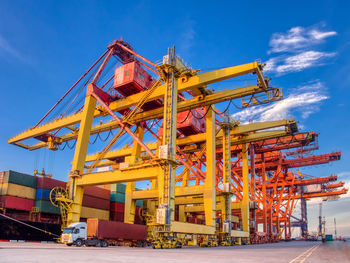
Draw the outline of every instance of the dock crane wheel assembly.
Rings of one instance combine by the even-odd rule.
[[[71,200],[69,198],[68,191],[66,188],[60,187],[54,187],[50,192],[50,202],[51,202],[53,206],[58,207],[60,208],[60,212],[62,221],[62,231],[67,222],[67,214],[71,204]]]

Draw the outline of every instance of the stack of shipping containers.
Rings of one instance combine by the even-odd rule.
[[[10,217],[53,233],[60,234],[61,224],[60,209],[52,204],[50,200],[50,193],[53,188],[58,187],[66,188],[66,182],[47,177],[35,176],[21,173],[9,170],[9,171],[0,172],[0,213]],[[125,194],[126,184],[113,184],[102,186],[92,186],[84,188],[84,193],[81,214],[81,221],[85,221],[89,218],[93,218],[123,222],[124,220]],[[53,236],[31,229],[24,225],[10,219],[4,217],[0,217],[0,239],[43,240],[52,240]],[[143,200],[137,200],[136,204],[135,219],[135,224],[143,224],[141,213],[141,209],[143,204]]]
[[[112,184],[110,188],[111,189],[110,198],[111,203],[110,204],[110,220],[115,221],[123,222],[124,220],[125,197],[126,184]],[[143,207],[143,202],[142,200],[138,200],[136,201],[135,222],[137,224],[142,224],[141,211],[142,205]]]
[[[37,179],[36,177],[24,174],[9,170],[0,173],[0,200],[1,206],[8,215],[13,217],[19,220],[29,220],[29,213],[32,209],[34,205],[35,200]]]
[[[59,207],[53,206],[50,200],[50,193],[52,189],[56,187],[60,187],[65,188],[66,184],[65,182],[46,177],[37,177],[37,183],[36,188],[37,186],[36,197],[35,206],[39,212],[38,217],[38,221],[54,222],[59,223],[60,217],[60,211]]]
[[[87,218],[96,218],[105,220],[109,220],[110,215],[109,211],[110,205],[110,190],[99,187],[89,186],[84,189],[83,204],[81,214],[82,221],[86,221]]]

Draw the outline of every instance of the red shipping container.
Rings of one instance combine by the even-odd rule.
[[[66,182],[54,179],[47,177],[37,177],[37,188],[51,189],[55,187],[60,187],[65,188],[66,186]]]
[[[113,221],[124,222],[124,212],[117,212],[111,211],[110,214],[110,220]]]
[[[194,110],[190,110],[192,111],[187,111],[181,112],[177,114],[177,128],[178,132],[177,135],[179,136],[180,132],[184,135],[188,136],[189,135],[193,135],[199,133],[204,133],[206,130],[206,122],[205,117],[201,116],[199,113]],[[163,122],[158,130],[158,134],[161,138],[163,136]]]
[[[92,186],[88,186],[84,188],[84,195],[87,195],[100,198],[103,199],[110,200],[110,190],[101,188],[100,187]]]
[[[151,75],[144,70],[139,63],[135,62],[131,62],[124,65],[115,69],[114,87],[119,93],[125,97],[135,94],[150,88],[154,81]],[[144,110],[149,110],[157,108],[162,106],[162,99],[156,99],[158,100],[148,102],[144,104],[141,108]]]
[[[31,210],[34,205],[34,200],[10,196],[1,196],[1,199],[0,199],[3,206],[4,207],[10,209],[22,210],[27,211],[31,211]]]
[[[125,64],[122,66],[115,69],[114,88],[125,97],[130,95],[135,94],[146,89],[151,85],[153,80],[152,76],[143,69],[140,64],[134,61],[130,63]]]
[[[120,222],[103,220],[95,219],[87,219],[87,234],[89,238],[96,237],[102,239],[110,239],[133,240],[146,240],[147,234],[147,227],[144,225],[129,224]]]
[[[110,208],[110,201],[108,200],[99,198],[86,195],[84,195],[83,198],[82,205],[86,207],[96,208],[98,209],[109,210]]]
[[[189,111],[187,111],[181,112],[177,114],[177,129],[186,136],[205,132],[206,128],[206,122],[205,117],[201,116],[197,111],[193,110]]]
[[[111,202],[110,205],[110,211],[119,212],[124,212],[125,206],[125,204],[123,203],[115,202]]]

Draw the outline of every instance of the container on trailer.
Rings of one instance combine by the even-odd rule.
[[[37,177],[37,183],[36,187],[38,188],[51,189],[55,187],[60,187],[65,188],[66,186],[66,182],[54,179],[47,177]]]
[[[5,171],[0,174],[0,181],[3,183],[12,183],[20,185],[27,186],[32,188],[36,188],[36,185],[37,177],[35,177],[31,175],[21,173],[10,170],[6,171]]]
[[[34,206],[34,200],[27,199],[18,197],[10,196],[1,196],[0,199],[1,202],[3,207],[9,209],[13,209],[27,211],[31,211],[33,206]]]
[[[103,199],[109,200],[110,198],[110,190],[101,188],[100,187],[92,186],[88,186],[84,188],[84,194],[87,195],[100,198]]]
[[[129,224],[120,222],[95,219],[87,219],[87,234],[88,238],[96,237],[102,239],[112,239],[133,240],[146,240],[147,234],[147,228],[145,225]]]
[[[0,195],[5,195],[23,198],[34,200],[35,198],[36,193],[36,189],[31,187],[21,185],[12,183],[9,183],[5,182],[7,183],[2,183],[0,186]]]

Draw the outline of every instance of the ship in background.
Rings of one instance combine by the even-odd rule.
[[[57,187],[66,188],[66,182],[58,180],[45,176],[34,176],[10,170],[0,172],[0,240],[50,241],[54,241],[61,233],[61,220],[60,209],[52,204],[50,200],[50,193],[53,188]],[[125,188],[125,184],[113,184],[111,185],[86,187],[84,191],[83,204],[81,214],[81,221],[84,222],[89,218],[95,218],[123,222],[124,218]],[[141,216],[142,200],[138,200],[136,204],[135,217],[135,224],[144,224]]]

